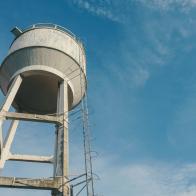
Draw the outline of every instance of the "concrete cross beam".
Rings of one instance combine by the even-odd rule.
[[[15,161],[21,161],[30,162],[45,163],[51,163],[52,165],[53,161],[53,156],[44,156],[28,155],[12,154],[10,153],[8,156],[8,160]]]
[[[13,188],[31,189],[48,190],[52,190],[59,191],[60,186],[61,188],[61,183],[62,181],[61,177],[56,177],[52,179],[47,178],[45,179],[34,179],[9,177],[0,177],[0,187]]]
[[[10,119],[15,120],[32,121],[44,122],[48,123],[63,124],[63,116],[60,115],[56,116],[43,115],[33,114],[23,113],[9,112],[4,111],[0,112],[0,118]]]

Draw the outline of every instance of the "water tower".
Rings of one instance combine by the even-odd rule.
[[[16,27],[11,31],[14,34],[15,38],[10,47],[7,56],[2,63],[0,69],[0,83],[1,89],[5,96],[5,100],[2,105],[0,113],[0,168],[2,169],[7,160],[35,162],[50,163],[54,165],[54,179],[26,179],[11,177],[0,177],[0,186],[18,188],[39,189],[52,190],[52,195],[59,196],[66,196],[70,195],[70,188],[68,180],[68,112],[78,105],[84,96],[86,88],[86,63],[84,47],[80,41],[68,30],[57,25],[41,24],[37,24],[23,30]],[[56,134],[55,151],[53,156],[42,156],[11,154],[10,149],[19,121],[19,120],[30,121],[36,121],[56,124]],[[2,124],[7,118],[12,120],[6,139],[3,142],[2,131]],[[11,105],[15,108],[15,112],[9,112]]]

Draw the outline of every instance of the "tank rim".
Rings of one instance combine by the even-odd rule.
[[[80,68],[81,68],[82,75],[83,74],[85,75],[84,79],[85,78],[86,87],[85,87],[87,90],[87,80],[86,75],[83,68],[82,67],[79,63],[79,62],[76,61],[73,57],[66,53],[58,49],[50,47],[44,46],[32,46],[30,47],[24,47],[14,51],[6,56],[2,62],[0,66],[0,72],[1,74],[1,70],[5,62],[10,56],[18,51],[28,48],[35,48],[37,47],[42,48],[46,48],[55,50],[64,54],[71,58],[78,66]]]
[[[73,60],[78,66],[81,70],[82,74],[86,77],[84,77],[85,81],[85,92],[86,92],[88,87],[87,84],[87,80],[86,75],[83,69],[80,65],[73,57],[62,51],[54,48],[42,46],[30,46],[33,47],[40,47],[47,48],[51,49],[56,50],[68,56],[73,59]],[[0,69],[0,76],[1,74],[2,71],[1,71],[4,66],[4,63],[9,57],[10,56],[18,51],[28,48],[31,48],[29,47],[23,47],[25,48],[21,48],[15,51],[14,51],[5,57],[5,58],[1,64]],[[78,104],[75,105],[74,108],[78,105],[79,105],[82,100],[84,97],[86,93],[84,93],[82,98],[81,99],[78,103]],[[3,91],[2,86],[0,83],[0,88],[4,95],[6,96],[6,93]]]
[[[17,38],[18,38],[25,33],[32,30],[39,29],[53,29],[61,32],[64,33],[69,36],[77,42],[80,47],[83,51],[85,54],[85,48],[83,43],[73,32],[66,28],[56,24],[50,23],[37,23],[35,24],[29,26],[29,27],[22,29],[22,31],[20,35],[15,37],[15,38],[10,45],[9,48],[11,48],[11,47]]]
[[[23,76],[33,71],[42,71],[44,74],[44,72],[50,74],[54,75],[58,77],[60,78],[58,79],[64,80],[64,78],[63,78],[59,75],[57,75],[49,71],[43,70],[28,70],[26,71],[25,71],[21,73],[19,73],[15,75],[13,75],[13,77],[11,77],[9,82],[7,91],[8,91],[10,86],[12,85],[10,84],[14,81],[14,77],[15,79],[18,75],[21,75],[21,77],[25,77]],[[82,101],[86,95],[86,90],[85,90],[80,100],[76,105],[72,106],[72,109],[69,111],[71,111],[77,107]],[[6,94],[2,89],[1,85],[0,84],[0,88],[4,96],[6,96]],[[13,102],[14,107],[16,110],[16,108],[17,104],[16,106],[15,102]],[[72,89],[72,88],[68,82],[69,87]]]

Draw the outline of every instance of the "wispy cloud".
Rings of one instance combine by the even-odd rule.
[[[196,7],[196,1],[194,0],[135,0],[135,2],[141,3],[141,4],[146,6],[150,8],[166,10],[177,9],[175,8],[180,9],[183,11],[186,11],[192,9],[190,8]]]
[[[118,53],[121,63],[120,61],[121,67],[117,62],[111,60],[107,62],[107,66],[111,73],[120,80],[131,86],[141,87],[145,85],[148,80],[150,79],[154,72],[162,66],[170,63],[180,49],[184,48],[184,50],[191,48],[190,44],[186,44],[185,40],[195,33],[192,27],[195,25],[187,11],[193,8],[196,8],[196,0],[126,0],[122,1],[118,0],[114,1],[108,0],[100,0],[96,1],[92,0],[69,0],[75,5],[82,9],[101,17],[104,17],[110,20],[123,24],[122,27],[124,35],[123,35],[119,45],[118,51],[114,51],[113,54]],[[169,12],[176,9],[185,16],[179,17],[174,16]],[[154,17],[153,12],[154,10],[159,12],[163,11],[168,14],[160,15],[158,19]],[[145,18],[140,18],[142,12]],[[134,32],[135,28],[138,33],[137,36]],[[137,24],[133,23],[137,20]],[[138,25],[140,29],[136,29]]]
[[[142,162],[128,163],[124,164],[117,154],[113,153],[111,154],[105,154],[93,161],[94,173],[98,174],[98,179],[95,175],[95,191],[98,195],[105,196],[119,196],[117,195],[125,196],[129,195],[136,196],[166,196],[195,196],[196,192],[196,164],[182,163],[170,163],[153,160]],[[72,148],[73,155],[71,163],[72,169],[71,173],[73,174],[82,172],[81,162],[83,159],[81,155],[81,148],[77,145]]]
[[[98,173],[100,174],[101,182],[97,184],[100,185],[99,190],[105,190],[99,193],[102,195],[113,196],[119,195],[124,196],[128,195],[139,196],[166,196],[192,196],[196,194],[196,187],[194,184],[196,180],[196,164],[172,165],[162,163],[142,164],[138,164],[120,165],[118,166],[113,164],[118,160],[107,159],[100,160],[98,169],[102,169]]]
[[[96,0],[98,1],[92,0],[68,0],[70,1],[75,5],[81,8],[98,16],[104,17],[116,22],[123,23],[127,21],[127,17],[129,17],[133,11],[133,5],[136,6],[143,6],[152,9],[166,11],[177,9],[181,11],[186,12],[190,10],[191,9],[196,7],[196,0],[123,0],[125,1],[118,0],[114,1],[110,0]]]
[[[150,75],[149,71],[143,68],[139,67],[135,72],[132,79],[133,79],[134,84],[137,86],[144,86],[146,81],[149,79]]]
[[[120,22],[120,20],[118,16],[114,14],[112,10],[108,8],[111,6],[113,7],[113,3],[109,0],[104,1],[100,0],[96,1],[86,0],[73,0],[73,3],[79,7],[83,9],[87,10],[87,11],[99,16],[107,18],[113,21]]]

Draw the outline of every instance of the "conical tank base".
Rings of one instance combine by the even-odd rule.
[[[32,75],[24,77],[21,85],[19,89],[15,98],[13,106],[19,111],[22,112],[30,113],[43,114],[52,114],[56,113],[57,109],[56,104],[57,106],[57,95],[58,91],[59,79],[57,76],[50,74],[44,75],[38,74],[40,75]],[[72,102],[73,98],[72,96],[72,92],[70,88],[68,88],[69,98],[69,106],[71,107]]]

